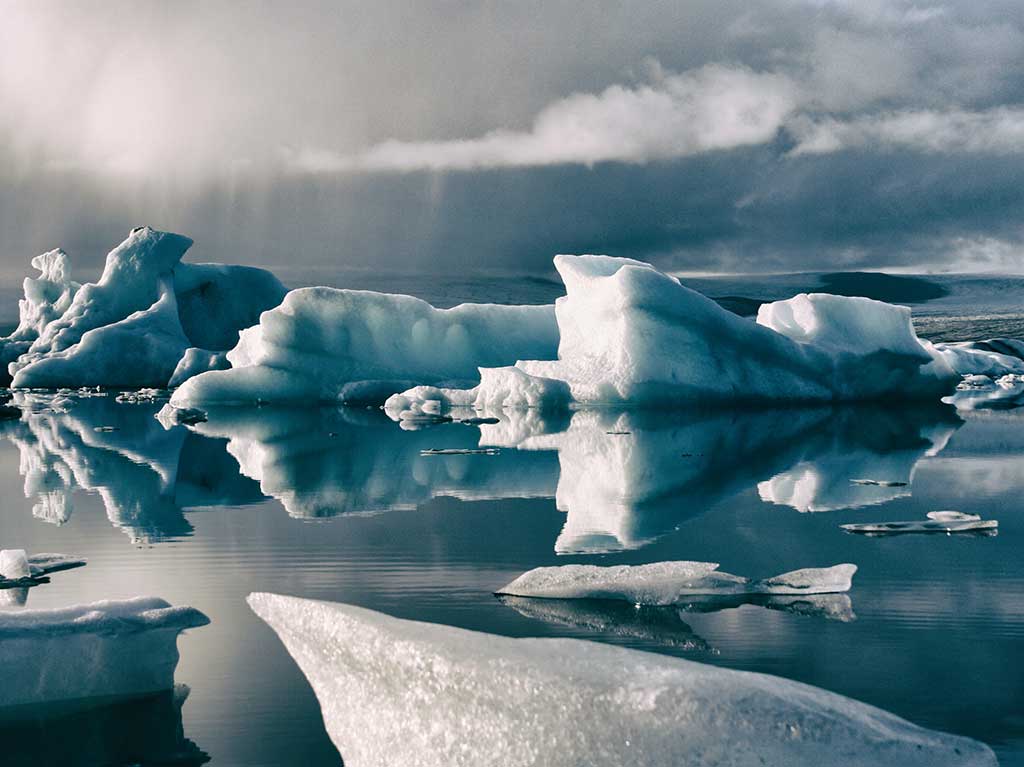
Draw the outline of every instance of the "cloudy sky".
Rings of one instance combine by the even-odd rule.
[[[80,263],[94,264],[136,224],[189,233],[197,242],[194,258],[266,264],[338,264],[408,270],[459,269],[545,270],[556,252],[601,252],[638,257],[684,271],[763,271],[848,268],[1024,271],[1024,4],[1015,1],[929,2],[810,0],[647,2],[192,2],[0,0],[0,265],[20,268],[33,254],[61,245]]]

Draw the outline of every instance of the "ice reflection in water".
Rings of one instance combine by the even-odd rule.
[[[1016,505],[1024,486],[1019,469],[1024,432],[1013,412],[971,412],[964,426],[949,408],[894,413],[870,408],[683,416],[580,412],[556,421],[528,413],[482,427],[453,424],[407,433],[375,411],[279,411],[267,408],[210,414],[209,423],[163,430],[149,405],[118,405],[99,397],[75,402],[66,414],[36,411],[0,427],[9,439],[5,546],[80,553],[91,563],[30,597],[37,607],[106,596],[108,587],[127,597],[143,582],[176,603],[195,603],[214,618],[213,626],[188,638],[183,662],[193,666],[185,681],[203,680],[185,708],[186,728],[203,747],[228,763],[275,764],[308,747],[310,764],[331,763],[314,700],[286,655],[243,606],[245,594],[257,589],[356,603],[406,617],[512,635],[576,636],[675,654],[697,652],[697,637],[720,652],[695,655],[712,663],[778,674],[872,703],[930,728],[969,735],[995,745],[1004,764],[1023,764],[1017,663],[1024,611]],[[636,564],[667,559],[714,560],[737,572],[770,572],[849,560],[862,566],[852,596],[857,621],[815,620],[750,604],[704,614],[696,604],[672,625],[631,632],[625,615],[596,617],[575,624],[523,616],[490,594],[528,568],[567,561]],[[958,509],[1001,518],[1001,536],[983,540],[867,540],[842,534],[839,523],[921,517],[933,509]],[[32,505],[51,490],[67,500],[69,523],[59,527],[32,519]],[[421,456],[422,449],[498,446],[499,455]],[[104,503],[109,518],[152,548],[133,548],[78,489]],[[765,499],[802,509],[840,507],[831,513],[810,515],[772,508]],[[855,478],[910,482],[900,487],[853,485]],[[587,548],[595,554],[555,558],[555,541],[563,551]],[[247,736],[255,726],[268,734],[259,749]],[[18,503],[16,486],[24,481],[32,500]],[[258,702],[250,713],[237,708],[240,697]],[[310,526],[288,516],[296,517],[335,521]],[[874,503],[868,515],[851,509]],[[815,482],[789,482],[813,474]]]

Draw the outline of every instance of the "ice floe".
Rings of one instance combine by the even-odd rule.
[[[355,606],[255,593],[248,598],[251,608],[275,630],[317,694],[326,728],[347,765],[503,765],[672,765],[891,765],[996,765],[989,747],[970,739],[923,729],[889,713],[821,689],[769,675],[727,669],[671,657],[573,639],[514,639],[438,625],[401,620]]]
[[[717,562],[669,561],[635,566],[626,565],[604,566],[575,564],[551,567],[541,567],[528,571],[500,589],[496,593],[525,597],[563,599],[603,599],[622,600],[638,605],[673,605],[688,596],[758,594],[787,595],[822,594],[846,592],[850,589],[856,565],[842,564],[824,568],[806,568],[763,579],[751,579],[719,571]]]
[[[161,598],[139,597],[120,601],[105,601],[56,609],[0,611],[0,654],[4,659],[4,679],[0,689],[0,709],[11,706],[100,697],[126,697],[172,689],[178,657],[176,641],[180,631],[206,625],[210,620],[192,607],[173,607]]]
[[[927,521],[904,521],[844,524],[841,527],[848,532],[872,536],[895,535],[915,533],[975,533],[995,536],[998,530],[998,520],[983,520],[979,515],[953,511],[936,511],[927,513]]]

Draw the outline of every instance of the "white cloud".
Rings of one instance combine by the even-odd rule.
[[[324,150],[306,150],[294,153],[287,159],[292,169],[309,172],[326,172],[350,170],[398,171],[429,170],[461,170],[607,162],[640,163],[764,143],[772,140],[797,105],[797,87],[784,75],[755,72],[747,68],[710,65],[686,73],[661,76],[651,83],[632,88],[616,84],[597,94],[575,94],[546,106],[536,117],[529,131],[498,129],[477,138],[434,141],[386,141],[357,154],[339,154]]]
[[[965,153],[1016,154],[1024,152],[1024,108],[1001,107],[982,111],[948,110],[912,110],[886,113],[843,120],[827,117],[818,118],[800,117],[794,119],[786,126],[797,140],[797,145],[790,155],[809,155],[830,153],[852,148],[887,149],[904,149],[929,153]]]

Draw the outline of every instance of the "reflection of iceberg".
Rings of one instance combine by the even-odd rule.
[[[189,694],[189,687],[179,684],[172,689],[143,697],[112,702],[104,700],[85,706],[52,705],[38,706],[33,705],[0,711],[0,742],[4,743],[4,767],[37,767],[44,764],[61,765],[81,764],[98,765],[202,765],[210,758],[183,734],[182,708]]]
[[[292,516],[306,518],[413,508],[435,496],[447,495],[464,499],[527,497],[551,497],[558,469],[553,456],[542,454],[517,455],[514,451],[501,451],[500,455],[432,454],[423,451],[476,449],[480,432],[475,428],[458,424],[419,431],[402,431],[379,412],[346,408],[300,409],[266,407],[257,409],[227,408],[210,410],[207,422],[191,427],[198,434],[230,438],[227,448],[246,476],[259,481],[262,493],[278,498]]]
[[[941,451],[961,422],[952,412],[941,408],[892,411],[875,408],[842,410],[832,422],[829,430],[808,437],[804,444],[801,457],[794,466],[758,484],[758,492],[763,501],[792,507],[802,512],[816,512],[881,504],[899,497],[909,496],[915,468],[922,457],[935,455]],[[858,480],[863,477],[873,477],[871,481]]]
[[[636,548],[677,527],[680,522],[761,481],[762,497],[784,503],[795,498],[780,491],[786,483],[763,482],[802,463],[814,466],[819,483],[803,490],[799,503],[816,507],[844,501],[847,506],[876,501],[894,489],[850,485],[850,470],[858,476],[909,471],[922,454],[940,448],[959,422],[950,407],[941,406],[887,411],[876,408],[837,408],[716,412],[712,414],[596,411],[575,412],[567,429],[554,433],[513,427],[519,415],[509,412],[501,424],[481,426],[481,445],[517,447],[521,450],[558,450],[560,472],[556,495],[557,507],[568,515],[555,547],[559,553],[594,552]]]
[[[804,616],[821,618],[849,623],[856,619],[850,599],[846,594],[824,594],[793,596],[781,596],[765,594],[721,595],[692,596],[672,605],[635,605],[619,599],[557,599],[524,597],[500,594],[496,597],[504,604],[513,608],[525,617],[611,636],[638,639],[676,648],[709,651],[713,648],[682,619],[684,613],[712,613],[748,605]]]
[[[238,504],[252,502],[262,498],[253,482],[239,475],[237,464],[225,451],[223,442],[205,439],[182,428],[166,430],[153,418],[156,403],[121,405],[104,396],[75,399],[67,413],[34,407],[28,395],[18,393],[15,398],[26,407],[22,420],[5,424],[1,433],[18,447],[26,497],[35,499],[33,514],[49,521],[64,523],[72,512],[72,492],[77,487],[100,495],[112,524],[126,532],[134,542],[152,542],[190,534],[192,529],[181,509],[227,502]]]
[[[670,561],[631,566],[568,565],[536,568],[521,575],[499,590],[499,594],[539,598],[568,599],[614,599],[638,605],[671,605],[695,596],[782,595],[829,594],[849,591],[857,567],[851,564],[841,564],[825,568],[808,568],[785,573],[767,579],[751,579],[720,571],[717,562]]]
[[[0,611],[0,655],[4,660],[4,676],[0,691],[0,708],[92,698],[137,696],[171,689],[178,660],[177,637],[181,631],[208,624],[208,618],[191,607],[173,607],[161,598],[141,597],[120,601],[109,601],[48,610]]]
[[[858,765],[996,765],[995,757],[985,745],[965,738],[926,730],[881,710],[817,688],[767,675],[729,670],[695,662],[573,639],[513,639],[448,627],[401,620],[357,607],[256,593],[248,598],[253,610],[274,629],[309,680],[319,700],[327,730],[347,763],[354,765],[571,765],[693,765],[697,764]]]
[[[587,600],[537,599],[501,594],[497,596],[501,603],[511,607],[525,617],[553,624],[596,632],[611,636],[650,641],[665,646],[689,650],[712,651],[711,646],[684,621],[676,608],[669,606],[632,605],[619,600]]]

